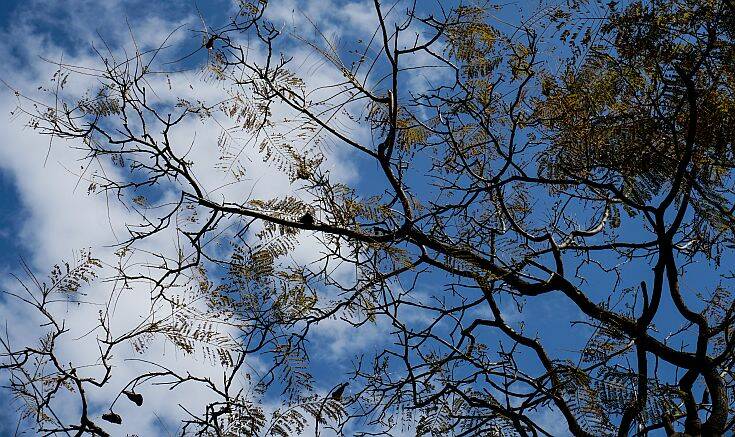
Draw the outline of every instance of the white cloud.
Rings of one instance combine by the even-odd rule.
[[[334,36],[341,35],[347,37],[368,37],[377,30],[376,13],[373,2],[365,1],[350,1],[339,4],[326,4],[322,2],[309,2],[305,4],[296,0],[285,0],[274,3],[267,11],[266,17],[271,20],[277,25],[282,25],[301,33],[308,29],[307,33],[315,32],[314,25],[318,26],[318,31],[328,36]]]

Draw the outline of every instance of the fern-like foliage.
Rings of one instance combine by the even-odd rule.
[[[601,402],[611,414],[620,414],[637,399],[638,377],[636,373],[617,367],[602,367],[596,378],[595,385]],[[656,423],[665,415],[674,415],[680,413],[680,409],[675,401],[680,395],[677,387],[659,383],[656,379],[649,379],[646,384],[648,385],[646,403],[640,414],[640,422],[645,423]]]
[[[77,294],[83,285],[88,284],[97,276],[97,270],[103,267],[100,260],[92,256],[91,250],[81,250],[77,261],[72,265],[68,262],[54,265],[49,275],[49,282],[41,284],[43,293],[57,292],[72,295]]]
[[[588,373],[568,362],[558,362],[556,372],[563,388],[561,393],[582,428],[593,435],[600,436],[614,436],[614,428],[594,386],[594,381]]]

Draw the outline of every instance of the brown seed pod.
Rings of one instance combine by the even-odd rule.
[[[121,424],[122,420],[121,416],[111,411],[102,415],[102,419],[108,422],[115,424]]]
[[[134,403],[138,406],[142,406],[143,402],[143,397],[141,394],[130,391],[123,391],[123,395],[124,393],[130,401]]]

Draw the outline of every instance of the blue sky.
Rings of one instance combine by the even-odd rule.
[[[0,254],[0,271],[6,271],[11,270],[17,265],[19,258],[23,253],[23,248],[18,240],[17,235],[22,225],[24,210],[12,176],[7,173],[4,169],[0,169],[0,199],[2,199],[2,207],[0,211]],[[24,2],[15,0],[7,0],[0,10],[0,29],[6,29],[15,14],[16,9]],[[3,113],[3,118],[9,115]]]

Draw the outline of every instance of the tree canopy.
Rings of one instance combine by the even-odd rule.
[[[120,393],[139,406],[144,400],[136,390],[160,382],[170,388],[189,383],[201,384],[216,397],[181,423],[183,435],[297,435],[306,431],[355,435],[556,435],[555,424],[574,436],[626,436],[656,433],[717,436],[735,433],[733,257],[735,212],[735,5],[731,0],[556,1],[518,6],[476,2],[373,2],[365,38],[342,37],[299,11],[285,24],[268,12],[274,2],[239,0],[228,22],[201,24],[193,49],[182,55],[165,44],[121,57],[108,48],[94,67],[60,64],[52,86],[41,89],[38,98],[19,91],[20,108],[37,131],[86,151],[88,192],[125,204],[131,212],[127,238],[119,244],[113,278],[120,288],[150,285],[151,316],[128,332],[113,332],[105,311],[95,332],[101,354],[92,369],[56,359],[56,349],[66,333],[64,321],[47,307],[59,297],[76,302],[83,283],[92,279],[102,262],[86,251],[77,265],[55,267],[48,281],[17,295],[47,318],[39,346],[5,347],[3,367],[11,373],[11,389],[28,404],[27,417],[40,432],[108,435],[131,418],[116,414],[112,405],[103,416],[91,414],[85,393],[107,384],[117,368],[114,351],[130,345],[143,352],[151,340],[161,336],[185,353],[198,353],[222,367],[224,378],[216,379],[153,365],[133,377]],[[383,333],[372,349],[360,352],[328,387],[309,362],[326,349],[313,332],[328,323],[343,323],[355,338],[375,327]],[[253,185],[270,183],[253,177],[244,162],[259,161],[286,176],[291,186],[270,196],[253,196]],[[55,403],[66,390],[80,407],[72,423],[54,414]],[[65,90],[66,82],[92,76],[95,84],[83,95]],[[165,234],[176,250],[164,250],[148,242]],[[216,97],[196,94],[199,82],[221,90]],[[181,69],[200,72],[183,89]],[[147,256],[145,263],[128,263],[134,253]],[[275,398],[280,407],[271,411],[262,405]],[[351,168],[334,167],[337,156]]]

